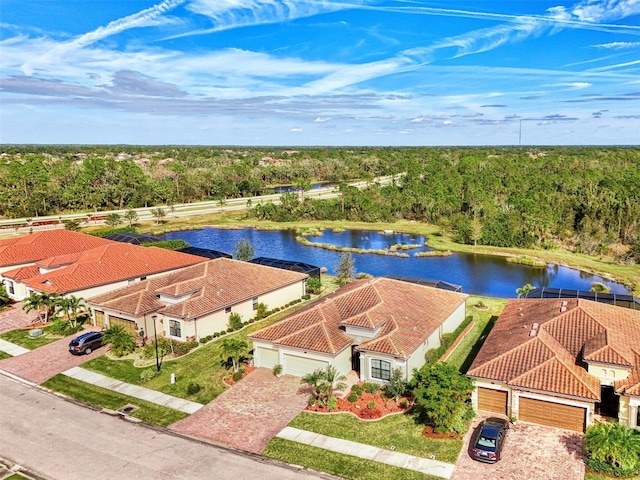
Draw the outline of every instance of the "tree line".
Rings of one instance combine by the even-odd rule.
[[[308,148],[292,149],[200,147],[134,147],[118,146],[86,147],[13,147],[3,149],[0,165],[0,215],[7,217],[33,217],[39,215],[171,204],[271,193],[273,185],[292,184],[299,190],[282,194],[280,206],[272,203],[250,205],[249,214],[258,219],[277,221],[330,220],[384,222],[405,219],[437,224],[461,243],[510,247],[532,247],[553,248],[561,244],[591,255],[602,254],[617,244],[633,247],[622,249],[630,260],[640,258],[640,149],[631,147],[441,148]],[[314,181],[336,184],[338,198],[321,200],[303,196]],[[370,180],[377,176],[402,173],[401,177],[387,186],[371,184],[366,190],[347,186],[349,179]]]

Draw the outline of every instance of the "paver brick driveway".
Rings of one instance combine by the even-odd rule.
[[[169,426],[172,430],[195,437],[206,439],[218,444],[258,454],[262,452],[269,441],[287,425],[306,405],[309,392],[300,382],[300,378],[287,375],[276,378],[268,368],[258,368],[194,414]]]
[[[104,354],[107,347],[103,347],[99,348],[88,355],[72,355],[68,350],[68,344],[74,337],[81,334],[81,332],[61,339],[33,350],[25,354],[10,358],[5,359],[0,361],[0,369],[37,384],[41,384],[50,378],[72,367],[80,365],[89,360]],[[89,327],[83,331],[98,330],[94,327]]]
[[[472,433],[482,419],[492,415],[485,415],[475,419],[470,430],[466,435],[464,445],[456,464],[451,480],[583,480],[584,474],[582,439],[583,435],[579,433],[520,421],[512,425],[502,453],[502,459],[495,464],[485,464],[471,459],[468,452],[469,441]]]
[[[0,333],[2,333],[27,326],[37,318],[38,314],[32,311],[27,313],[22,310],[22,302],[14,304],[11,308],[0,312]]]

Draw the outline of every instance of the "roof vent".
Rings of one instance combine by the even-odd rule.
[[[536,336],[538,332],[539,326],[539,324],[537,323],[533,323],[532,327],[529,333],[529,336],[532,337]]]
[[[565,312],[567,311],[567,307],[565,306],[561,306],[560,311],[561,312]]]

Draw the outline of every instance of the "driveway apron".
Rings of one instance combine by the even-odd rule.
[[[285,427],[306,405],[309,391],[300,384],[300,378],[287,375],[276,378],[269,369],[259,368],[224,392],[207,405],[192,415],[169,426],[171,430],[195,437],[206,439],[220,445],[259,454],[263,451],[269,441]]]
[[[473,460],[469,455],[469,440],[475,428],[484,417],[496,415],[485,415],[475,419],[469,431],[465,436],[464,445],[458,458],[451,480],[470,480],[489,479],[512,480],[579,480],[584,478],[584,470],[582,444],[582,434],[575,432],[519,421],[511,426],[511,430],[505,441],[501,460],[494,464],[486,464]]]
[[[0,312],[0,333],[1,333],[28,326],[36,320],[38,316],[36,312],[32,311],[27,313],[22,310],[22,302],[15,304],[10,308]]]
[[[68,343],[81,332],[75,334],[61,339],[33,350],[27,353],[18,356],[0,360],[0,369],[37,384],[41,384],[57,374],[104,354],[106,350],[106,347],[99,348],[88,355],[72,355],[68,350]],[[84,331],[95,330],[95,328],[90,328]]]

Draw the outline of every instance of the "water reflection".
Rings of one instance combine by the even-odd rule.
[[[535,286],[584,290],[589,290],[592,282],[600,282],[611,288],[612,293],[628,294],[627,289],[622,285],[591,274],[562,266],[551,264],[544,268],[535,268],[506,262],[504,257],[473,254],[457,253],[447,257],[413,257],[414,252],[428,250],[428,247],[407,250],[410,258],[353,253],[357,272],[363,272],[376,276],[393,275],[445,281],[463,286],[463,292],[505,298],[516,297],[516,288],[529,283]],[[254,247],[256,255],[304,262],[327,268],[329,274],[335,274],[335,268],[339,261],[339,252],[301,245],[295,240],[296,234],[294,230],[274,231],[262,231],[254,229],[229,230],[225,229],[206,228],[202,230],[175,232],[164,235],[168,239],[183,239],[193,246],[232,253],[240,240],[247,239]],[[322,235],[308,237],[310,241],[364,249],[384,249],[396,244],[424,244],[425,237],[398,233],[386,234],[382,232],[359,230],[336,232],[325,230]]]

